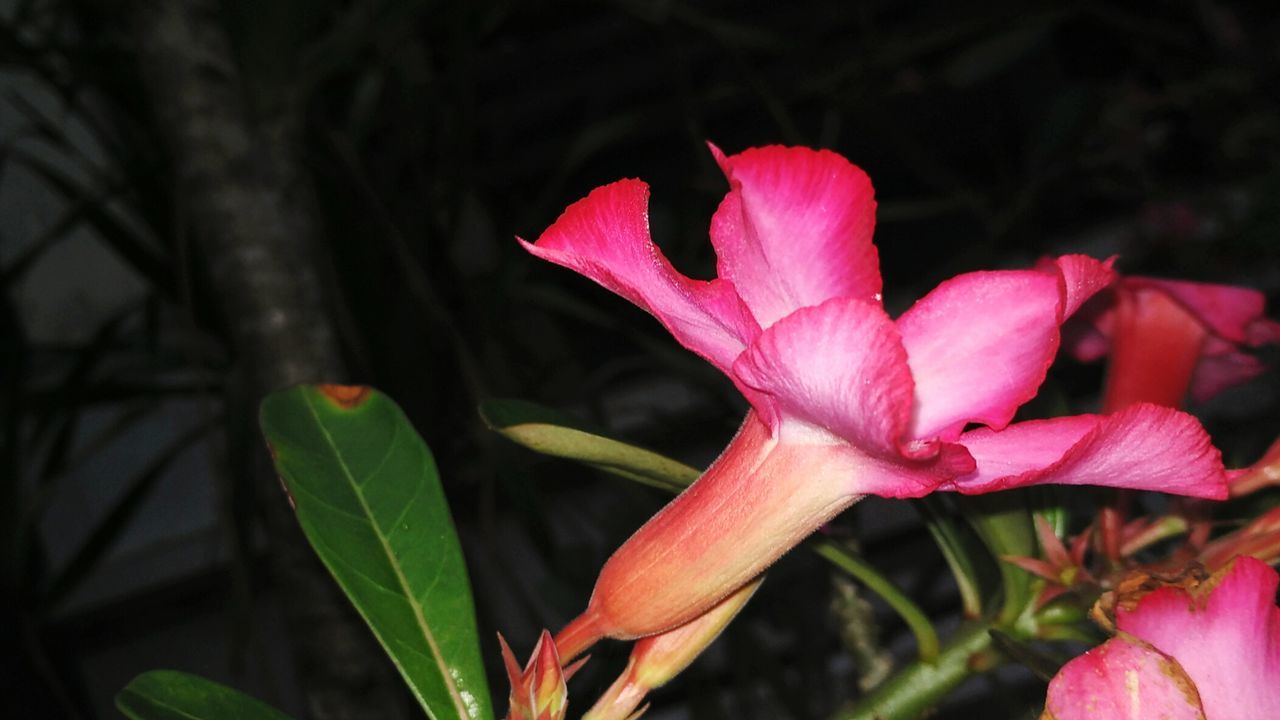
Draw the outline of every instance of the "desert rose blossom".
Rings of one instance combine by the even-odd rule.
[[[1147,720],[1154,717],[1172,720],[1249,720],[1280,717],[1280,609],[1274,604],[1279,579],[1275,570],[1253,557],[1240,557],[1204,582],[1141,589],[1131,597],[1120,597],[1115,612],[1116,637],[1067,663],[1049,685],[1044,720],[1077,720],[1104,718],[1111,720]]]
[[[978,493],[1042,483],[1100,484],[1222,499],[1227,491],[1220,456],[1195,418],[1168,408],[1140,404],[1110,416],[1084,415],[1008,425],[1018,407],[1035,395],[1060,345],[1060,323],[1115,276],[1108,264],[1083,256],[1065,256],[1037,269],[967,273],[942,283],[895,321],[883,310],[877,251],[871,240],[875,204],[866,174],[833,152],[768,146],[728,157],[712,149],[731,186],[710,223],[718,277],[706,282],[678,274],[648,236],[647,184],[628,179],[598,188],[572,206],[526,250],[539,257],[575,270],[649,311],[684,345],[730,376],[752,407],[736,436],[709,470],[633,535],[605,564],[587,610],[556,637],[562,655],[571,658],[602,637],[629,639],[663,632],[693,620],[754,577],[807,535],[866,494],[913,498],[939,489]]]
[[[1088,361],[1109,358],[1102,410],[1108,413],[1140,401],[1182,408],[1188,395],[1201,402],[1228,388],[1254,378],[1266,369],[1259,359],[1245,349],[1280,341],[1280,324],[1265,317],[1265,297],[1258,291],[1241,287],[1121,275],[1114,284],[1090,300],[1066,328],[1067,347],[1079,360]]]

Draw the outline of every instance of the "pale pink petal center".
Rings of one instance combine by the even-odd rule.
[[[797,310],[764,331],[733,366],[733,374],[742,384],[772,397],[782,418],[769,418],[776,428],[784,418],[822,428],[869,453],[896,458],[911,415],[912,378],[896,327],[880,306],[854,299],[836,299],[811,308]],[[786,428],[781,428],[783,441],[787,439]]]

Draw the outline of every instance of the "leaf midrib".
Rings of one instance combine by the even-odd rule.
[[[419,628],[424,637],[441,672],[441,676],[460,718],[470,718],[467,707],[448,670],[448,666],[441,652],[423,612],[420,603],[409,587],[408,581],[372,512],[354,475],[348,466],[333,437],[321,419],[312,398],[304,393],[304,400],[311,414],[360,504],[399,583],[404,596],[411,608]]]

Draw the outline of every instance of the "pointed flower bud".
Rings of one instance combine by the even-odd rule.
[[[505,639],[499,634],[504,664],[511,686],[510,707],[506,720],[563,720],[567,709],[567,680],[585,662],[585,658],[562,671],[559,654],[550,633],[544,629],[528,663],[522,671]]]
[[[705,614],[673,630],[643,638],[635,643],[627,665],[623,673],[584,716],[582,720],[627,720],[638,717],[643,710],[636,710],[650,691],[664,685],[685,669],[714,641],[754,594],[763,580],[763,576],[744,586],[727,597]]]

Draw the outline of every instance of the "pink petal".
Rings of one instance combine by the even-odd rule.
[[[1257,347],[1266,344],[1275,344],[1280,343],[1280,323],[1266,318],[1259,318],[1250,324],[1246,330],[1247,337],[1246,342],[1251,346]]]
[[[1044,720],[1205,720],[1196,691],[1187,675],[1175,660],[1142,643],[1116,637],[1068,662],[1053,679],[1048,688]]]
[[[1239,343],[1247,342],[1250,325],[1262,317],[1265,311],[1265,296],[1256,290],[1233,286],[1130,276],[1123,282],[1132,287],[1148,287],[1163,291],[1185,307],[1214,333],[1226,339]]]
[[[1174,409],[1140,403],[1108,416],[1085,415],[1019,423],[1000,431],[983,428],[962,434],[959,442],[968,449],[978,464],[975,473],[954,480],[942,487],[971,495],[1036,484],[1094,485],[1158,491],[1203,498],[1224,499],[1227,493],[1226,476],[1219,453],[1196,418]]]
[[[1204,325],[1183,306],[1158,289],[1126,286],[1119,287],[1113,294],[1114,304],[1110,354],[1102,409],[1108,413],[1139,402],[1145,402],[1178,408],[1183,406],[1208,335]]]
[[[838,298],[814,307],[798,309],[765,330],[735,362],[732,374],[741,384],[772,397],[782,417],[768,419],[775,429],[782,423],[783,441],[788,440],[786,423],[795,426],[795,421],[824,430],[847,441],[868,454],[896,458],[912,412],[912,378],[896,327],[880,306],[859,300]]]
[[[718,258],[718,276],[732,282],[758,321],[766,327],[798,308],[818,305],[833,297],[849,297],[879,303],[881,287],[877,251],[872,242],[875,205],[872,186],[865,173],[834,152],[775,146],[752,149],[726,158],[714,145],[711,149],[732,187],[712,219],[711,236]]]
[[[897,321],[916,387],[916,409],[913,437],[954,439],[967,422],[977,422],[1001,428],[1011,420],[1017,408],[1035,395],[1059,346],[1058,319],[1063,294],[1057,276],[1036,271],[969,272],[944,282],[914,305]]]
[[[1115,320],[1115,292],[1109,291],[1096,296],[1082,306],[1077,314],[1072,317],[1062,328],[1062,339],[1064,349],[1080,362],[1094,362],[1102,359],[1109,353]]]
[[[521,244],[534,255],[579,272],[653,314],[679,342],[726,372],[739,353],[760,329],[729,283],[722,280],[696,281],[679,274],[651,240],[648,227],[648,186],[640,180],[622,180],[593,190],[587,197],[573,204],[532,244],[520,240]]]
[[[1113,257],[1101,262],[1090,256],[1076,254],[1061,256],[1054,260],[1041,261],[1036,268],[1045,271],[1052,271],[1055,264],[1061,275],[1066,300],[1062,309],[1062,318],[1071,317],[1089,300],[1097,293],[1113,283],[1119,275],[1113,269],[1115,258]]]
[[[1235,720],[1239,718],[1280,718],[1280,609],[1274,605],[1279,578],[1276,571],[1254,558],[1242,557],[1236,559],[1207,597],[1194,598],[1181,588],[1165,587],[1144,596],[1132,610],[1126,611],[1122,605],[1117,611],[1117,627],[1146,641],[1162,652],[1175,658],[1195,683],[1209,720]]]
[[[887,498],[918,498],[935,491],[945,482],[974,471],[976,464],[967,449],[957,444],[933,441],[928,443],[918,443],[919,447],[903,449],[903,457],[892,459],[871,456],[850,448],[850,453],[857,453],[857,459],[851,462],[857,469],[852,478],[852,486],[861,494],[872,494]]]
[[[1206,341],[1200,358],[1191,380],[1191,395],[1196,401],[1203,402],[1229,388],[1249,381],[1265,372],[1267,367],[1263,362],[1253,355],[1240,351],[1234,344],[1211,335]]]

